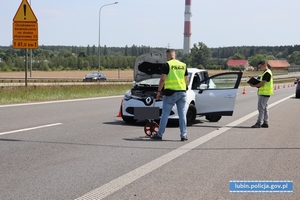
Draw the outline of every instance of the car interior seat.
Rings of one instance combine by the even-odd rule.
[[[200,79],[198,74],[195,74],[194,77],[192,85],[192,89],[195,90],[200,86]]]

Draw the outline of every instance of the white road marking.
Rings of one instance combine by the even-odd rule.
[[[186,144],[158,158],[123,175],[105,184],[100,187],[95,189],[76,199],[77,200],[99,200],[104,198],[126,186],[138,179],[166,164],[184,154],[192,150],[202,144],[220,135],[235,126],[253,117],[258,114],[258,111],[255,111],[227,125],[223,128],[219,128],[219,129],[211,132],[206,135],[201,137]],[[269,109],[270,108],[294,96],[292,95],[273,103],[269,105]]]
[[[54,123],[56,124],[52,124],[40,126],[29,128],[21,129],[12,131],[4,132],[0,133],[0,135],[2,135],[14,133],[27,131],[32,130],[44,128],[49,127],[60,125],[63,123]]]
[[[28,103],[12,104],[4,105],[0,105],[0,108],[7,107],[15,107],[20,106],[37,105],[47,104],[56,103],[72,102],[81,101],[94,100],[101,99],[116,98],[120,98],[124,96],[122,95],[120,96],[115,96],[99,97],[92,98],[76,99],[64,100],[50,101],[42,102]]]

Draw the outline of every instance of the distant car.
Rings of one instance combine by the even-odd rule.
[[[92,72],[90,73],[84,76],[86,77],[83,78],[83,82],[87,82],[100,81],[106,81],[106,76],[101,72]]]
[[[210,77],[208,74],[207,70],[192,68],[188,68],[188,76],[189,80],[187,92],[187,124],[191,125],[194,123],[196,116],[205,116],[208,121],[212,122],[216,122],[220,120],[222,116],[232,116],[233,114],[238,87],[240,83],[242,75],[242,72],[231,72],[218,74]],[[136,107],[159,107],[159,112],[161,115],[162,109],[162,100],[156,100],[154,106],[154,100],[159,83],[161,70],[162,65],[166,62],[166,55],[157,53],[148,53],[137,57],[134,68],[134,77],[133,88],[126,92],[121,103],[121,114],[123,121],[130,123],[136,122],[134,111]],[[172,109],[168,120],[178,120],[178,115],[176,105]]]
[[[300,98],[300,78],[295,78],[294,84],[298,84],[296,86],[295,96],[296,98]]]

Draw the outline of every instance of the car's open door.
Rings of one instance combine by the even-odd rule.
[[[205,80],[200,83],[200,88],[198,89],[198,93],[196,93],[196,107],[198,115],[212,115],[229,116],[233,115],[234,107],[238,89],[242,76],[243,72],[226,72],[228,73],[223,73],[212,76]]]

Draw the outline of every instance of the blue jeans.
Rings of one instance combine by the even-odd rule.
[[[186,93],[184,92],[175,92],[173,95],[169,96],[164,96],[163,99],[162,115],[161,116],[159,127],[157,134],[158,136],[162,137],[165,131],[165,130],[171,110],[176,103],[179,118],[180,134],[180,138],[186,137],[187,133],[186,124],[187,123],[186,118],[186,111],[187,113],[186,104]]]

